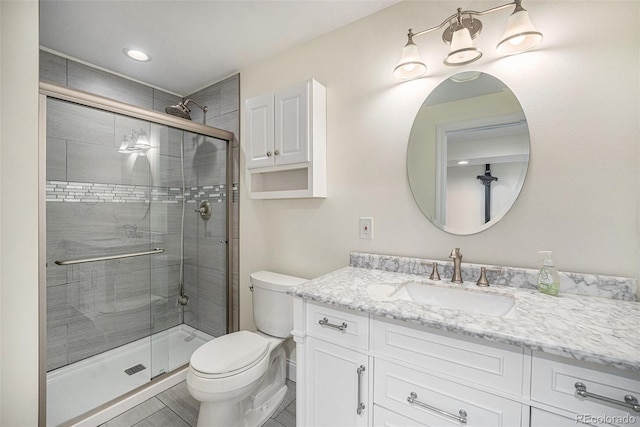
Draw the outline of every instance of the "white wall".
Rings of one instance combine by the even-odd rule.
[[[550,249],[560,270],[638,277],[639,257],[639,97],[640,2],[593,1],[589,2],[527,0],[524,5],[545,38],[537,50],[510,57],[499,57],[495,50],[510,10],[483,17],[484,30],[476,42],[485,54],[477,63],[454,69],[441,64],[448,50],[436,33],[415,39],[429,68],[428,77],[408,82],[397,82],[392,75],[409,27],[417,31],[437,24],[456,9],[450,1],[407,1],[241,71],[241,100],[313,77],[327,86],[327,133],[328,197],[324,200],[248,200],[245,181],[241,182],[240,252],[241,328],[253,328],[248,282],[250,272],[265,269],[311,278],[347,265],[350,250],[445,259],[453,247],[462,247],[464,261],[534,268],[540,249]],[[425,219],[412,198],[406,176],[406,146],[413,119],[425,97],[445,78],[461,70],[478,70],[490,73],[506,83],[522,103],[531,133],[531,163],[523,191],[509,213],[495,226],[477,235],[457,236],[440,231]],[[374,217],[374,240],[360,240],[358,236],[358,217]],[[496,6],[496,2],[466,1],[460,5],[475,10]],[[585,25],[596,25],[598,30],[585,30]]]
[[[2,60],[0,66],[0,204],[2,208],[0,220],[0,339],[1,344],[0,377],[0,426],[37,426],[38,417],[38,133],[38,1],[24,0],[20,1],[0,1],[0,39]]]

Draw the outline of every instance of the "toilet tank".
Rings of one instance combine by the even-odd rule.
[[[293,326],[293,297],[286,292],[292,286],[300,285],[308,280],[300,278],[267,271],[260,271],[251,274],[250,279],[252,286],[252,296],[254,320],[258,329],[264,333],[276,337],[285,338],[290,336]]]

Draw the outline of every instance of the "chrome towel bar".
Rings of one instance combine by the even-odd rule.
[[[165,252],[165,249],[161,248],[154,248],[154,249],[147,251],[131,253],[89,258],[68,260],[59,260],[55,261],[55,264],[60,265],[68,265],[85,263],[92,262],[126,258],[147,255],[157,254]]]

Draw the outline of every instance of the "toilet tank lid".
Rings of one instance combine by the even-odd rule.
[[[286,292],[291,287],[299,285],[307,282],[307,279],[266,271],[259,271],[250,274],[250,276],[252,285],[262,288],[275,291]]]

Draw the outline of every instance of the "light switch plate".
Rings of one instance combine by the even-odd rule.
[[[361,239],[373,239],[373,218],[369,217],[361,217],[359,221],[359,231]]]

